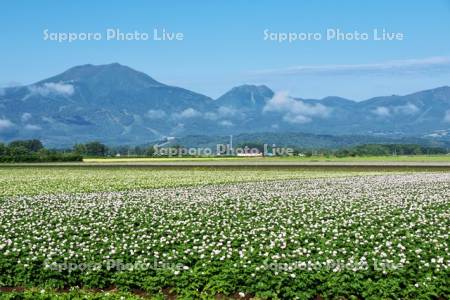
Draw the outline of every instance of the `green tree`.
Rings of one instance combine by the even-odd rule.
[[[31,151],[27,148],[21,145],[17,145],[15,146],[9,146],[9,154],[14,157],[30,155],[31,153]]]
[[[84,155],[88,154],[87,153],[86,146],[83,144],[75,144],[73,147],[73,152],[77,154]]]
[[[0,156],[6,156],[8,153],[8,149],[6,145],[2,143],[0,143]]]
[[[87,155],[94,156],[104,156],[107,154],[108,150],[108,148],[103,144],[97,141],[93,141],[85,144],[86,152]]]
[[[44,147],[41,141],[36,139],[31,139],[33,140],[19,140],[11,142],[9,145],[10,148],[23,147],[29,150],[29,152],[37,152],[42,149],[44,148]]]

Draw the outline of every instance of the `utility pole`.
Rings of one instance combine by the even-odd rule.
[[[233,135],[230,135],[230,146],[229,144],[230,148],[230,155],[234,154],[233,153]]]

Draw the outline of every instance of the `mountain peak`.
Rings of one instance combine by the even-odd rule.
[[[99,65],[86,64],[73,67],[60,74],[37,83],[56,82],[68,82],[81,83],[90,86],[107,86],[115,88],[132,90],[153,87],[165,86],[165,85],[155,80],[151,77],[144,73],[118,63],[113,63],[109,64]]]
[[[265,85],[259,85],[246,84],[238,86],[232,88],[229,92],[234,92],[251,93],[249,92],[264,94],[273,94],[273,91]]]
[[[259,106],[264,105],[267,100],[273,97],[274,93],[271,89],[264,85],[253,85],[245,84],[233,88],[217,99],[216,101],[222,105],[238,107],[254,106],[255,105]]]
[[[333,106],[334,106],[353,105],[357,103],[355,101],[340,97],[334,96],[329,96],[327,97],[323,98],[319,101],[323,104]]]

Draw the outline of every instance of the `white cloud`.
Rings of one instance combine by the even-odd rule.
[[[450,124],[450,110],[447,110],[444,117],[444,122],[449,122]]]
[[[237,109],[231,107],[221,106],[216,109],[216,110],[203,113],[193,108],[188,108],[182,111],[171,115],[173,119],[180,119],[199,118],[203,118],[208,120],[215,121],[222,120],[227,118],[240,117],[245,116],[242,112]],[[231,126],[229,125],[225,125],[221,124],[224,126]]]
[[[44,117],[46,116],[42,117],[42,119],[44,122],[51,123],[55,123],[55,120],[54,119],[50,117]]]
[[[380,106],[373,110],[372,109],[372,113],[373,113],[380,117],[388,117],[392,115],[398,114],[407,115],[412,115],[416,113],[420,110],[417,106],[411,103],[406,103],[408,104],[398,106],[394,106],[390,107]]]
[[[215,120],[227,118],[239,117],[243,117],[244,115],[242,112],[237,109],[230,107],[225,106],[221,106],[215,111],[211,112],[207,112],[202,116],[206,119],[211,120]]]
[[[40,126],[31,124],[27,124],[24,128],[27,130],[35,131],[43,129]]]
[[[218,108],[217,113],[220,117],[232,117],[237,116],[243,114],[238,110],[237,109],[230,107],[222,106]]]
[[[430,71],[430,70],[442,72],[443,71],[450,72],[450,57],[444,57],[432,57],[415,59],[395,60],[376,63],[358,64],[341,64],[319,65],[302,65],[279,69],[274,69],[252,72],[257,75],[335,75],[345,75],[359,73],[369,74],[373,73],[396,72],[400,72],[404,73],[415,72]]]
[[[25,123],[26,122],[28,121],[32,118],[32,114],[30,113],[27,112],[23,113],[21,117],[21,121]]]
[[[230,127],[235,125],[230,121],[226,120],[222,120],[224,121],[219,122],[220,125],[226,127]]]
[[[400,106],[395,106],[393,109],[395,113],[410,115],[417,113],[419,110],[419,108],[415,105],[411,103],[407,103],[407,104]]]
[[[386,107],[382,106],[380,106],[375,109],[371,111],[378,116],[382,117],[386,117],[390,116],[390,109]]]
[[[192,108],[188,108],[178,113],[176,113],[172,114],[173,117],[177,119],[181,119],[190,118],[200,117],[202,114],[198,111]]]
[[[0,131],[8,129],[14,126],[14,123],[7,119],[4,119],[0,118]]]
[[[154,110],[150,109],[146,114],[146,118],[147,117],[151,119],[162,119],[166,117],[166,112],[162,110]]]
[[[302,124],[307,123],[312,121],[312,119],[303,115],[297,115],[289,113],[287,113],[287,114],[283,116],[283,120],[290,123]]]
[[[213,112],[207,112],[204,114],[204,118],[210,120],[214,120],[212,121],[219,119],[219,117],[217,113]]]
[[[43,96],[47,96],[53,94],[68,96],[72,95],[74,92],[74,86],[70,84],[68,84],[61,82],[57,83],[49,82],[50,83],[45,83],[41,85],[33,85],[28,87],[29,90],[32,96],[37,94]]]
[[[287,122],[294,123],[306,123],[312,121],[312,118],[315,117],[324,118],[328,116],[331,111],[331,109],[321,104],[309,104],[302,101],[291,98],[287,92],[277,92],[266,104],[263,109],[263,112],[275,112],[284,113],[283,120]]]

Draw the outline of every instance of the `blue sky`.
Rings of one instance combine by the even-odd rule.
[[[87,63],[98,64],[118,62],[144,72],[162,82],[187,88],[215,98],[234,86],[246,83],[265,84],[277,91],[282,90],[299,97],[314,98],[335,95],[360,100],[380,95],[403,94],[444,85],[450,85],[450,0],[412,1],[319,1],[137,1],[10,1],[0,2],[0,85],[5,86],[16,83],[27,84],[55,75],[73,66]],[[154,28],[184,33],[184,41],[81,41],[69,42],[43,41],[43,30],[47,29],[51,32],[104,32],[108,28],[117,28],[124,32],[131,31],[152,32]],[[324,32],[329,28],[340,29],[344,32],[372,32],[375,28],[404,33],[404,41],[338,41],[332,40],[284,42],[265,41],[263,32],[266,28],[271,32]]]

